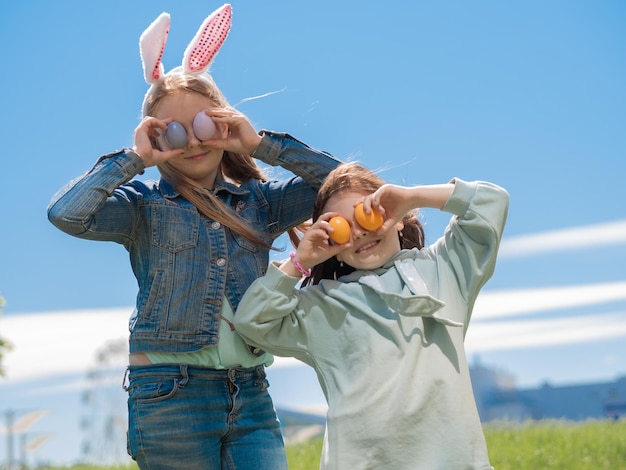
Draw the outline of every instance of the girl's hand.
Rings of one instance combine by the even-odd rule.
[[[164,133],[167,129],[167,124],[172,121],[171,119],[161,120],[153,117],[147,116],[140,123],[136,128],[134,132],[134,138],[133,151],[138,154],[143,161],[146,168],[163,163],[175,156],[183,153],[185,149],[177,149],[162,151],[153,147],[152,143],[159,135],[157,129],[161,129]]]
[[[420,208],[433,208],[442,209],[444,205],[452,193],[454,188],[454,183],[449,183],[445,184],[425,185],[411,187],[407,187],[390,184],[386,184],[382,186],[375,192],[363,198],[363,205],[366,213],[373,207],[385,215],[385,220],[383,224],[377,231],[378,234],[382,234],[393,227],[402,220],[405,215],[410,212]]]
[[[410,190],[406,187],[390,184],[385,184],[373,193],[363,198],[363,206],[365,213],[369,213],[373,208],[382,213],[385,219],[383,225],[375,232],[382,234],[402,220],[405,215],[410,211],[415,208],[410,197]]]
[[[339,214],[333,212],[329,212],[321,215],[318,219],[305,233],[299,244],[296,254],[296,258],[300,263],[304,269],[309,269],[325,261],[348,248],[352,246],[351,241],[341,245],[331,244],[330,239],[330,234],[334,230],[328,221],[333,217]]]
[[[209,108],[204,111],[215,122],[217,129],[215,136],[211,139],[202,143],[212,147],[246,155],[252,155],[257,148],[262,139],[245,115],[233,109],[221,108]]]

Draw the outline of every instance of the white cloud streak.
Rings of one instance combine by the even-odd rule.
[[[514,258],[525,257],[550,252],[557,252],[575,250],[585,248],[626,243],[626,220],[588,226],[576,227],[540,233],[510,237],[505,237],[502,241],[499,252],[499,258]]]
[[[580,316],[574,319],[570,318],[527,321],[494,322],[470,326],[466,338],[465,345],[468,353],[476,353],[497,350],[506,350],[545,346],[555,346],[569,344],[589,342],[626,336],[626,311],[612,313]]]
[[[477,299],[474,310],[474,320],[485,320],[522,314],[550,311],[558,309],[588,306],[622,300],[626,300],[626,281],[618,282],[543,288],[487,291],[482,292]]]
[[[6,376],[3,380],[16,381],[70,374],[80,371],[86,372],[96,364],[96,353],[110,341],[128,338],[128,320],[133,308],[121,308],[119,309],[86,310],[24,314],[6,314],[0,317],[0,335],[12,343],[13,349],[5,354],[3,361]]]

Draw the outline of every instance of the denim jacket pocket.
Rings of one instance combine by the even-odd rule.
[[[158,247],[174,253],[187,249],[197,246],[200,222],[200,218],[196,209],[192,207],[182,207],[178,205],[166,205],[160,204],[151,207],[151,231],[152,243]]]

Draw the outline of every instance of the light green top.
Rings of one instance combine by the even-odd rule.
[[[184,353],[146,353],[152,364],[163,363],[185,364],[220,369],[226,369],[236,367],[250,368],[260,365],[270,366],[273,361],[273,355],[265,353],[257,357],[252,354],[243,340],[234,330],[234,314],[229,302],[224,297],[219,334],[219,341],[217,347],[206,347],[194,352]]]

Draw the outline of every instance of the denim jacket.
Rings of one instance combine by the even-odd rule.
[[[222,303],[226,298],[235,310],[244,292],[255,279],[265,274],[269,261],[269,250],[251,242],[215,221],[204,216],[189,202],[177,193],[162,177],[159,182],[131,180],[145,169],[142,160],[133,153],[122,150],[101,157],[90,171],[70,183],[54,196],[48,208],[48,218],[60,230],[83,239],[112,241],[122,244],[129,251],[131,264],[139,286],[135,312],[130,322],[130,352],[193,352],[203,347],[217,345]],[[266,181],[252,180],[238,186],[218,178],[214,190],[215,195],[242,217],[270,243],[287,230],[310,218],[317,190],[328,173],[340,163],[328,153],[316,150],[286,134],[265,131],[262,140],[253,157],[269,165],[282,167],[298,175],[287,179]]]

